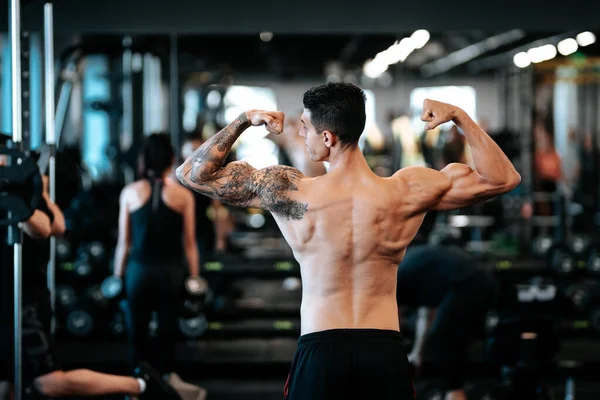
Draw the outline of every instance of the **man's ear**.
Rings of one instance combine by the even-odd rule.
[[[337,142],[337,136],[330,131],[326,130],[323,133],[323,140],[325,145],[329,148],[334,147]]]

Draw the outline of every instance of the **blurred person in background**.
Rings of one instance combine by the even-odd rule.
[[[397,297],[399,308],[399,317],[402,324],[404,307],[418,308],[413,347],[407,358],[418,374],[425,354],[439,368],[447,400],[466,400],[466,396],[463,388],[465,384],[468,353],[468,349],[472,342],[482,334],[487,313],[493,306],[496,298],[497,288],[492,276],[479,265],[474,257],[459,247],[443,245],[435,246],[419,245],[410,246],[398,268]]]
[[[179,312],[181,305],[180,295],[185,275],[185,264],[191,277],[199,276],[200,261],[196,239],[196,224],[194,195],[172,178],[174,155],[169,136],[164,134],[153,134],[145,139],[139,165],[141,179],[124,187],[121,193],[118,228],[118,240],[115,252],[114,275],[120,278],[124,277],[124,286],[127,302],[126,325],[129,341],[130,360],[134,366],[141,361],[147,361],[163,374],[172,373],[174,366],[174,354]],[[149,337],[148,328],[153,310],[158,313],[158,329],[156,333],[156,343]]]
[[[23,274],[21,311],[22,319],[22,352],[21,363],[24,392],[47,397],[92,396],[117,394],[139,396],[143,399],[179,399],[177,393],[159,377],[158,373],[145,363],[138,364],[133,376],[125,376],[102,373],[82,368],[66,371],[62,369],[61,362],[51,332],[51,321],[52,313],[47,278],[47,268],[50,256],[50,236],[62,236],[65,231],[65,220],[61,209],[50,198],[48,177],[44,175],[42,179],[42,195],[34,214],[23,222],[23,258],[22,262]],[[3,230],[0,257],[5,268],[0,268],[0,291],[2,295],[0,305],[0,381],[4,382],[4,393],[0,393],[0,399],[9,398],[13,395],[11,385],[14,380],[14,298],[13,251],[12,247],[6,244],[6,230]],[[6,136],[1,136],[0,146],[6,146]],[[6,165],[6,157],[0,157],[0,166]],[[57,175],[57,179],[61,180],[61,175]]]

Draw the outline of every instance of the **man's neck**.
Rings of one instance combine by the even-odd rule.
[[[331,154],[329,158],[329,172],[338,171],[347,171],[352,170],[356,171],[361,170],[370,170],[370,169],[359,147],[357,146],[352,146]]]

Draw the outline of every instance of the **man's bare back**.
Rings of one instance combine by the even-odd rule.
[[[397,315],[396,294],[396,279],[397,269],[407,246],[414,237],[423,219],[424,213],[416,214],[403,204],[397,178],[380,178],[370,171],[365,163],[354,171],[334,171],[322,177],[301,179],[297,184],[299,189],[292,199],[307,205],[307,210],[302,219],[290,220],[274,214],[276,220],[301,267],[303,287],[303,298],[301,311],[302,323],[302,334],[329,329],[344,328],[370,328],[399,330]]]

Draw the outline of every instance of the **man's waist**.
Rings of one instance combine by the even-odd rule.
[[[336,329],[329,329],[311,332],[302,334],[298,341],[298,345],[307,344],[316,341],[327,341],[331,340],[338,341],[342,339],[361,340],[369,340],[374,339],[378,340],[385,339],[389,339],[394,341],[403,340],[399,330],[370,328],[338,328]]]

